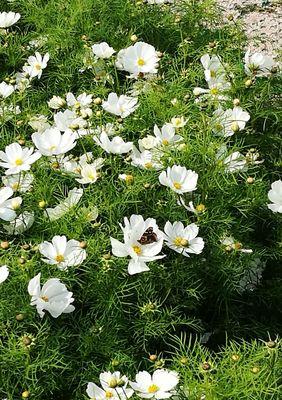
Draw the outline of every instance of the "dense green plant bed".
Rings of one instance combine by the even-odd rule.
[[[0,0],[0,75],[0,175],[0,399],[28,398],[36,400],[162,398],[201,400],[228,399],[262,400],[279,398],[279,335],[281,327],[281,218],[282,206],[281,153],[279,97],[280,83],[279,63],[268,54],[249,53],[240,26],[231,20],[225,25],[214,3],[209,0],[171,1],[165,4],[161,1],[96,0]]]

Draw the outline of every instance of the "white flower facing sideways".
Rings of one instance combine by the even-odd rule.
[[[143,398],[164,399],[169,398],[175,394],[174,390],[178,384],[179,380],[178,373],[174,371],[170,371],[163,369],[158,369],[151,375],[146,371],[142,371],[137,373],[135,378],[135,382],[130,382],[131,386],[139,397]]]
[[[198,175],[195,171],[189,170],[182,166],[176,165],[171,166],[173,167],[168,167],[166,171],[161,172],[159,176],[159,181],[161,184],[170,188],[175,192],[179,194],[188,193],[186,192],[191,192],[197,189],[197,185]]]
[[[112,253],[117,257],[130,257],[131,259],[128,266],[128,273],[131,275],[150,270],[146,263],[152,261],[165,257],[165,255],[159,255],[162,249],[163,243],[163,236],[156,223],[156,220],[151,218],[144,219],[141,215],[133,215],[129,219],[124,217],[124,226],[120,225],[124,236],[124,244],[118,240],[111,237]]]
[[[135,111],[138,107],[138,99],[134,97],[130,97],[125,95],[118,96],[116,93],[112,92],[108,95],[108,100],[102,102],[102,108],[106,111],[110,113],[122,117],[120,118],[125,118]]]
[[[18,192],[23,193],[30,191],[32,187],[32,183],[34,179],[34,178],[33,174],[29,172],[25,173],[21,172],[23,173],[13,175],[5,176],[2,177],[2,181],[5,186],[11,188],[14,192]]]
[[[28,64],[23,67],[23,71],[27,74],[32,78],[38,77],[36,78],[40,79],[41,78],[43,70],[47,67],[47,64],[49,60],[49,53],[47,53],[42,57],[41,53],[36,52],[34,56],[32,56],[28,57],[27,63]]]
[[[8,278],[9,274],[9,269],[7,265],[4,265],[0,267],[0,283],[2,283]]]
[[[32,140],[35,145],[41,154],[47,156],[51,156],[64,154],[72,149],[76,146],[76,141],[77,137],[76,133],[71,131],[67,131],[62,134],[58,128],[54,127],[47,129],[43,133],[37,132],[32,134]]]
[[[67,197],[60,203],[56,206],[52,208],[48,208],[44,211],[44,215],[50,219],[50,221],[54,221],[59,219],[64,215],[70,211],[79,201],[81,198],[83,194],[83,189],[79,188],[80,189],[76,188],[70,190]]]
[[[87,388],[87,393],[90,399],[95,399],[100,400],[104,399],[106,400],[110,398],[113,400],[125,400],[129,398],[133,395],[133,390],[127,387],[128,383],[128,379],[125,375],[121,376],[121,373],[118,371],[112,373],[110,372],[105,372],[101,373],[99,377],[102,388],[91,382],[88,383]]]
[[[4,81],[0,83],[0,98],[6,98],[10,96],[15,90],[15,87],[12,85],[8,84]]]
[[[27,230],[33,225],[34,221],[34,213],[32,212],[24,211],[23,213],[19,215],[7,225],[3,226],[7,233],[11,235],[17,235],[21,234]]]
[[[204,247],[204,240],[200,237],[197,236],[199,231],[199,229],[197,225],[193,223],[188,225],[185,228],[182,222],[176,222],[172,223],[168,221],[165,225],[164,230],[164,240],[166,245],[173,250],[189,258],[189,253],[196,254],[200,254]]]
[[[48,279],[42,287],[42,289],[40,283],[41,273],[40,273],[31,279],[28,285],[28,292],[31,296],[31,305],[36,307],[38,313],[41,318],[45,315],[45,311],[48,311],[52,317],[57,318],[63,313],[69,313],[74,311],[75,307],[70,303],[73,303],[74,299],[72,296],[73,293],[68,291],[65,285],[61,283],[59,279],[55,278]]]
[[[115,52],[116,51],[105,42],[100,42],[102,43],[97,43],[91,46],[92,50],[92,51],[95,56],[102,59],[106,59],[111,57]]]
[[[200,60],[204,69],[205,77],[206,81],[208,82],[212,79],[225,75],[225,71],[221,61],[219,57],[216,55],[212,55],[211,58],[209,54],[204,54],[201,58]]]
[[[86,251],[80,247],[80,242],[76,240],[72,239],[68,241],[65,236],[54,236],[51,242],[45,241],[39,245],[39,251],[45,258],[41,260],[51,265],[56,265],[61,270],[65,271],[70,266],[77,266],[81,264],[86,258]]]
[[[125,49],[123,49],[118,53],[117,58],[116,64],[119,69],[124,70],[130,73],[132,77],[137,77],[141,74],[156,74],[158,71],[158,66],[159,58],[157,53],[155,49],[152,45],[142,42],[136,42],[135,44]]]
[[[244,60],[245,64],[245,71],[247,75],[256,75],[254,76],[260,77],[270,75],[273,70],[276,66],[276,64],[272,57],[272,56],[257,52],[252,54],[251,53],[249,49],[245,54]]]
[[[94,135],[93,139],[96,143],[97,144],[108,153],[117,154],[122,154],[127,153],[133,149],[133,143],[131,142],[124,142],[124,140],[119,136],[114,136],[111,141],[108,136],[105,132],[102,132],[98,139]]]
[[[178,129],[184,127],[187,123],[188,121],[184,119],[184,117],[182,116],[180,117],[175,117],[171,118],[171,123],[175,129]]]
[[[269,200],[273,203],[269,204],[268,203],[268,207],[271,211],[275,212],[282,213],[282,181],[281,179],[276,181],[271,184],[271,188],[269,192],[268,191],[268,196]]]
[[[140,151],[134,146],[132,151],[131,158],[132,162],[131,163],[133,166],[148,170],[155,169],[155,170],[159,170],[163,169],[163,166],[160,160],[160,154],[157,154],[148,150]]]
[[[250,118],[249,112],[243,111],[241,107],[235,107],[232,109],[227,109],[225,112],[222,108],[218,108],[214,113],[215,124],[214,127],[215,132],[224,137],[229,137],[233,135],[237,132],[243,130]]]
[[[6,169],[5,175],[11,175],[19,173],[22,171],[26,171],[30,169],[32,164],[39,159],[41,155],[37,150],[35,153],[33,148],[26,148],[28,147],[23,148],[17,143],[13,143],[5,147],[5,152],[0,151],[0,166]]]
[[[11,198],[13,195],[13,190],[8,187],[4,187],[0,189],[0,219],[1,219],[7,222],[13,221],[16,217],[17,215],[16,211],[20,206],[22,202],[22,198],[21,197],[17,197]]]
[[[65,106],[66,105],[66,101],[61,97],[60,96],[56,96],[54,95],[47,103],[49,108],[56,110],[57,110]]]
[[[183,138],[182,136],[175,134],[175,128],[172,124],[168,123],[167,123],[163,125],[161,129],[160,130],[156,124],[154,127],[154,134],[157,140],[158,144],[165,146],[173,145],[174,144],[182,140]]]
[[[7,28],[15,24],[21,17],[22,16],[18,13],[16,13],[11,11],[9,12],[1,12],[0,15],[0,28]]]

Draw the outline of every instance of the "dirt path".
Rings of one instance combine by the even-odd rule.
[[[233,15],[235,20],[239,19],[242,23],[250,42],[249,46],[251,50],[262,51],[273,54],[275,56],[281,48],[282,44],[282,0],[217,0],[222,9],[225,16]]]

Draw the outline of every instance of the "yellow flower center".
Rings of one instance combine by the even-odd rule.
[[[131,183],[132,183],[134,179],[132,175],[126,175],[125,179],[126,183],[130,184]]]
[[[114,396],[112,392],[110,391],[106,391],[105,393],[105,397],[108,398],[112,398]]]
[[[16,159],[15,162],[16,165],[19,166],[23,164],[23,160],[21,159]]]
[[[178,182],[173,182],[173,186],[176,187],[174,188],[178,190],[181,189],[182,185]]]
[[[148,389],[148,393],[156,393],[159,389],[159,387],[157,385],[153,384],[149,386]]]
[[[210,91],[211,94],[213,95],[217,95],[219,92],[217,88],[212,88]]]
[[[196,211],[201,212],[205,211],[206,208],[204,204],[200,204],[196,206]]]
[[[145,63],[144,59],[140,58],[139,58],[137,62],[138,66],[144,66],[145,64]]]
[[[59,261],[59,263],[64,261],[65,259],[63,255],[59,254],[55,257],[55,259],[58,263]]]
[[[167,139],[163,139],[162,144],[166,146],[170,143],[169,142]]]
[[[12,188],[14,191],[18,189],[19,188],[19,184],[20,183],[16,182],[12,184]]]
[[[34,67],[35,67],[36,70],[40,71],[42,68],[40,64],[38,63],[36,63]]]
[[[174,122],[176,126],[177,126],[181,125],[182,121],[181,118],[176,118]]]
[[[92,172],[90,172],[87,174],[87,178],[89,178],[91,180],[95,180],[97,176]]]
[[[136,246],[138,245],[132,247],[134,251],[137,255],[140,255],[142,251],[140,246]]]
[[[145,168],[148,169],[152,168],[153,164],[152,166],[152,162],[148,162],[144,164]]]
[[[233,122],[231,125],[231,129],[233,132],[237,132],[239,130],[239,126],[237,122]]]
[[[216,76],[216,72],[213,70],[211,70],[210,73],[211,78],[215,78]]]
[[[48,300],[50,299],[46,296],[41,296],[41,299],[46,302],[50,301]]]
[[[180,237],[176,237],[173,242],[177,247],[187,247],[189,242],[188,241],[187,239]]]
[[[50,152],[51,151],[53,151],[58,147],[56,145],[53,145],[49,147]]]

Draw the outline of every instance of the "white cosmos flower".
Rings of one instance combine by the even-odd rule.
[[[197,187],[198,174],[192,170],[188,170],[184,167],[177,165],[173,165],[172,167],[168,167],[166,171],[161,172],[159,176],[159,180],[162,185],[170,187],[175,193],[181,194],[194,191]]]
[[[189,258],[189,253],[197,254],[201,253],[204,247],[204,241],[201,237],[197,237],[199,230],[198,226],[193,223],[184,227],[183,222],[174,222],[173,224],[168,221],[165,225],[164,230],[164,240],[167,246],[173,250]]]
[[[92,94],[87,95],[85,92],[76,97],[72,94],[74,93],[69,92],[68,94],[67,92],[66,99],[67,105],[71,108],[75,110],[82,109],[88,109],[92,104]]]
[[[151,5],[155,5],[166,4],[173,3],[174,0],[146,0],[146,3]]]
[[[219,107],[214,113],[215,124],[214,128],[217,133],[224,137],[230,137],[235,133],[244,129],[247,122],[250,118],[249,112],[243,111],[241,107],[235,107],[232,109],[228,109],[225,111]]]
[[[227,172],[231,172],[231,173],[247,169],[247,163],[246,159],[244,155],[237,151],[235,152],[234,152],[228,156],[223,160],[223,164]]]
[[[136,42],[135,44],[127,48],[120,51],[117,56],[117,61],[116,63],[118,68],[126,71],[130,73],[132,77],[137,77],[141,74],[156,74],[158,66],[159,58],[157,53],[155,49],[152,45],[142,42]]]
[[[41,133],[42,132],[51,127],[50,122],[49,124],[48,119],[45,115],[41,115],[37,114],[39,115],[33,115],[35,116],[31,117],[28,123],[34,130]]]
[[[158,143],[159,144],[165,146],[166,146],[177,143],[184,138],[179,135],[175,135],[175,129],[173,125],[169,123],[166,123],[160,130],[156,124],[154,127],[154,134],[157,139]]]
[[[31,279],[28,285],[28,292],[31,296],[31,305],[36,307],[37,311],[42,319],[46,311],[48,311],[52,317],[57,318],[63,313],[69,313],[74,311],[75,307],[70,303],[73,303],[74,299],[72,296],[73,293],[68,291],[66,287],[59,279],[55,278],[48,279],[42,287],[42,289],[40,283],[41,273],[40,273]]]
[[[11,11],[9,12],[1,12],[0,15],[0,28],[7,28],[13,25],[20,19],[21,15],[18,13],[16,13]]]
[[[120,371],[116,371],[112,373],[110,372],[105,372],[101,373],[99,377],[102,388],[106,391],[111,389],[115,389],[115,390],[121,397],[122,398],[130,398],[133,394],[133,390],[127,388],[128,380],[128,379],[125,375],[121,375]]]
[[[109,400],[107,399],[116,400],[126,400],[126,399],[131,397],[133,395],[129,393],[130,389],[126,389],[128,392],[128,394],[123,393],[123,391],[116,388],[108,388],[105,390],[101,388],[97,385],[92,382],[89,382],[87,386],[86,392],[90,399],[93,400]]]
[[[193,94],[197,97],[195,101],[196,102],[200,102],[205,100],[218,101],[224,101],[229,99],[229,96],[225,94],[230,88],[230,83],[228,82],[224,79],[220,77],[220,78],[215,79],[211,79],[208,83],[209,88],[207,89],[197,87],[193,89]]]
[[[145,150],[141,152],[134,146],[132,151],[131,158],[132,162],[131,163],[133,166],[148,170],[154,169],[157,170],[163,169],[163,166],[160,160],[160,155],[159,155],[148,150]]]
[[[70,130],[76,133],[77,138],[88,134],[92,132],[91,131],[88,126],[88,122],[80,116],[76,116],[78,115],[72,110],[66,109],[68,110],[57,112],[54,116],[54,121],[57,128],[61,131],[65,132]]]
[[[34,179],[34,177],[32,173],[27,172],[27,173],[16,174],[14,175],[4,176],[2,177],[2,181],[5,186],[10,188],[15,192],[17,192],[24,193],[28,191],[32,188],[32,183]]]
[[[169,398],[174,394],[174,390],[177,385],[179,381],[178,373],[174,371],[170,371],[163,369],[158,369],[153,372],[152,376],[146,371],[138,372],[135,378],[135,382],[130,382],[131,387],[132,387],[139,397],[144,398],[164,399]]]
[[[186,120],[185,120],[183,116],[179,117],[174,117],[171,119],[171,123],[175,129],[181,128],[185,126],[186,125],[188,121]]]
[[[228,251],[235,250],[243,253],[247,253],[249,254],[253,253],[253,250],[251,249],[244,249],[241,243],[237,241],[231,236],[229,236],[225,235],[220,241],[220,242],[224,247],[226,251]]]
[[[13,190],[8,187],[4,187],[0,189],[0,219],[1,219],[8,222],[13,221],[16,217],[16,211],[20,206],[22,202],[22,198],[20,197],[11,198],[13,194]]]
[[[104,125],[98,126],[94,129],[93,133],[97,136],[100,136],[103,132],[107,134],[109,136],[114,136],[116,133],[120,128],[120,126],[116,126],[112,123],[107,123]]]
[[[28,147],[23,148],[17,143],[13,143],[5,147],[5,152],[0,151],[0,160],[3,162],[0,162],[0,166],[6,169],[5,175],[9,175],[16,174],[22,171],[26,171],[30,169],[32,164],[39,159],[41,155],[37,150],[35,153],[33,148],[26,148]]]
[[[11,221],[9,225],[4,225],[4,228],[8,234],[13,235],[19,235],[26,231],[27,230],[33,225],[34,221],[34,213],[32,212],[24,211],[23,213],[19,215],[12,221]]]
[[[2,283],[8,278],[9,274],[9,269],[7,265],[4,265],[0,267],[0,283]]]
[[[254,75],[258,77],[266,76],[270,74],[273,69],[276,65],[274,60],[273,60],[272,56],[257,52],[253,54],[252,55],[249,49],[245,54],[244,60],[245,64],[245,71],[247,75]]]
[[[157,255],[161,252],[163,244],[163,239],[161,231],[159,230],[155,219],[147,218],[145,221],[141,215],[132,215],[129,219],[124,217],[124,226],[121,225],[124,236],[124,244],[116,239],[111,238],[112,251],[115,256],[120,257],[130,257],[131,259],[128,266],[128,273],[131,275],[150,270],[146,263],[152,261],[166,257],[163,255]],[[148,234],[152,239],[152,240],[147,241]],[[148,233],[148,229],[150,232],[150,236]]]
[[[12,85],[8,84],[4,81],[0,83],[0,97],[5,98],[9,97],[15,90],[15,87]]]
[[[271,188],[269,192],[268,191],[268,196],[269,200],[273,203],[269,204],[268,203],[268,208],[274,212],[282,213],[282,180],[277,180],[271,184]]]
[[[42,58],[42,56],[39,52],[35,52],[35,56],[30,56],[27,61],[28,65],[23,66],[23,71],[28,74],[31,78],[38,77],[36,78],[40,79],[43,71],[47,66],[47,64],[49,60],[49,53],[46,53]]]
[[[214,79],[218,77],[222,77],[222,79],[224,74],[225,76],[225,71],[223,67],[222,63],[220,59],[217,55],[212,55],[211,58],[209,54],[205,54],[200,59],[205,71],[204,70],[206,82],[207,81],[208,82],[212,79]]]
[[[104,59],[110,58],[115,52],[116,51],[105,42],[101,42],[103,43],[97,43],[93,45],[92,46],[92,50],[93,54],[99,58]]]
[[[124,95],[119,96],[115,93],[111,92],[108,96],[108,97],[107,101],[103,101],[102,104],[103,109],[108,112],[115,115],[119,116],[122,118],[124,118],[128,116],[136,110],[138,106],[137,101],[138,103],[138,98],[131,97]]]
[[[50,221],[54,221],[59,219],[64,215],[70,211],[79,201],[81,198],[83,194],[83,189],[73,188],[75,189],[70,190],[67,197],[63,201],[53,208],[48,208],[44,211],[44,215],[50,219]]]
[[[66,102],[62,97],[58,96],[53,96],[47,103],[49,107],[50,108],[56,110],[61,108],[65,106],[66,104]]]
[[[124,140],[119,136],[115,136],[111,141],[105,132],[101,133],[100,137],[98,138],[94,136],[93,139],[98,145],[108,153],[117,154],[122,154],[127,153],[132,150],[133,146],[133,142],[124,142]]]
[[[79,175],[80,173],[80,178],[76,178],[76,181],[82,184],[84,184],[95,183],[100,176],[100,173],[97,171],[96,166],[95,164],[84,164],[80,169]]]
[[[70,266],[76,266],[81,264],[86,258],[86,251],[80,247],[80,242],[71,238],[68,242],[66,236],[54,236],[51,242],[45,241],[39,245],[39,252],[46,258],[42,258],[43,261],[51,265],[57,265],[60,270],[66,270]]]
[[[14,106],[13,104],[7,105],[8,106],[2,104],[1,106],[0,104],[0,116],[3,122],[5,122],[10,120],[15,116],[13,115],[17,115],[21,113],[21,110],[19,106]]]
[[[77,136],[76,133],[69,131],[68,133],[67,131],[62,134],[58,128],[54,127],[47,129],[43,133],[37,132],[32,134],[32,140],[35,145],[38,149],[41,154],[47,156],[51,156],[64,154],[72,149],[76,146],[76,140]]]

